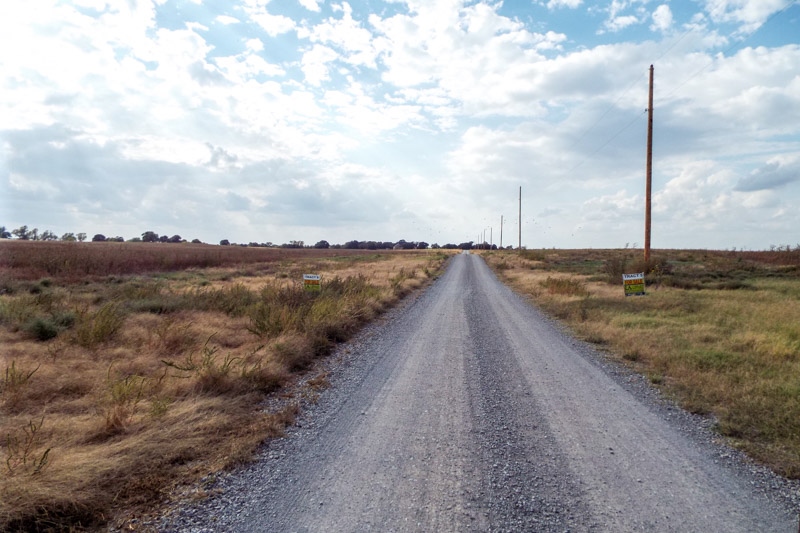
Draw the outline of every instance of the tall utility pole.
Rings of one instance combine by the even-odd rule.
[[[520,185],[519,190],[519,222],[518,233],[519,231],[518,250],[522,251],[521,250],[521,229],[522,225],[521,210],[521,192],[522,188]]]
[[[645,224],[644,259],[647,265],[650,260],[651,234],[651,203],[652,181],[652,152],[653,130],[653,100],[654,68],[651,64],[649,74],[648,123],[647,138],[646,175],[646,191]]]
[[[500,247],[502,250],[503,246],[503,215],[501,215],[500,234]]]

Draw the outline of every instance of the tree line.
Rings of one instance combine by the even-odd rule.
[[[457,244],[451,243],[441,245],[437,243],[432,244],[422,241],[407,241],[403,239],[396,242],[392,241],[365,241],[353,240],[340,244],[332,244],[325,240],[321,240],[312,245],[306,245],[304,241],[298,241],[294,240],[281,244],[266,242],[233,243],[227,239],[222,239],[218,244],[222,246],[231,246],[287,248],[344,249],[381,250],[401,249],[405,250],[420,249],[460,249],[464,250],[479,249],[497,249],[497,245],[490,245],[486,242],[477,244],[472,241]],[[29,229],[27,224],[10,231],[4,226],[0,226],[0,239],[7,239],[15,238],[19,240],[42,241],[84,242],[88,240],[87,234],[82,232],[77,233],[67,232],[60,237],[53,232],[48,230],[40,232],[37,228]],[[197,244],[204,244],[198,239],[187,241],[179,235],[161,235],[153,231],[146,231],[139,236],[126,240],[120,236],[107,237],[102,234],[96,234],[91,238],[91,242],[115,242],[182,243],[189,242]]]

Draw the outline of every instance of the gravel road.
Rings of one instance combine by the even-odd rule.
[[[520,531],[549,532],[798,532],[797,486],[751,464],[715,441],[706,421],[684,413],[664,400],[642,380],[575,340],[499,282],[478,255],[462,254],[454,257],[445,274],[422,294],[368,329],[329,360],[331,386],[307,409],[287,437],[270,443],[256,463],[216,480],[213,497],[194,506],[179,509],[161,521],[158,530],[179,532]]]

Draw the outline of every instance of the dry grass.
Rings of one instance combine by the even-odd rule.
[[[650,265],[644,265],[635,252],[619,250],[554,250],[519,253],[483,254],[491,266],[513,286],[555,316],[565,321],[578,335],[601,346],[642,373],[693,412],[715,416],[720,433],[777,472],[793,478],[800,478],[800,252],[760,252],[660,251]],[[647,272],[648,294],[643,297],[623,297],[621,270]],[[586,293],[580,294],[567,287],[583,287]]]
[[[249,459],[262,441],[278,434],[292,421],[298,406],[292,399],[280,412],[264,412],[263,399],[279,392],[318,357],[438,271],[447,256],[431,252],[337,253],[318,251],[253,250],[259,254],[239,256],[228,265],[201,269],[207,259],[200,254],[197,263],[185,262],[185,270],[151,271],[139,261],[110,269],[114,276],[83,275],[62,265],[85,268],[84,251],[95,258],[119,255],[123,249],[116,243],[94,243],[60,248],[59,269],[48,271],[48,277],[36,278],[29,266],[52,260],[53,243],[25,243],[27,263],[3,262],[0,301],[0,531],[76,531],[97,529],[135,509],[168,499],[175,490],[211,473]],[[161,250],[163,265],[177,265],[170,255],[183,246],[129,244],[124,252]],[[323,275],[323,289],[318,295],[303,291],[300,275],[313,272]],[[312,390],[324,386],[324,376],[308,382]],[[240,254],[241,249],[230,248],[221,251]]]

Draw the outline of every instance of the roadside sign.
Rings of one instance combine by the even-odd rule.
[[[304,289],[308,291],[313,291],[317,292],[321,290],[321,276],[313,274],[303,274]]]
[[[622,275],[623,279],[624,290],[625,296],[638,295],[645,295],[645,286],[644,273],[624,274]]]

